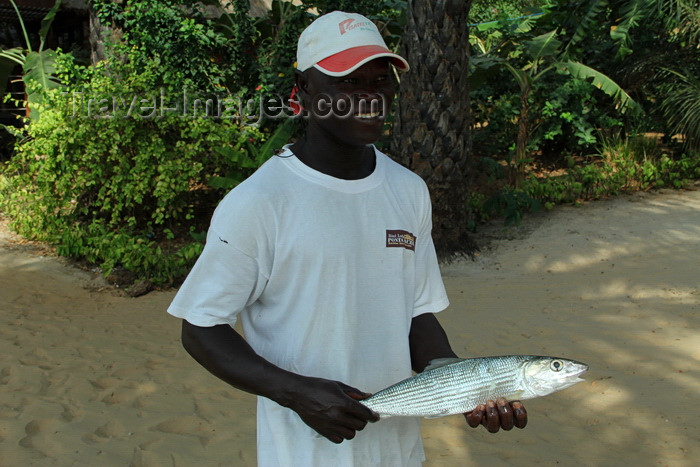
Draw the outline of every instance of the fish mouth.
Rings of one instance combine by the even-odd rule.
[[[589,366],[585,364],[577,362],[574,362],[575,366],[569,370],[566,374],[562,374],[558,379],[561,383],[567,387],[575,384],[581,382],[586,381],[581,376],[589,370]]]
[[[579,364],[579,368],[577,372],[571,373],[568,377],[569,381],[576,383],[586,381],[580,376],[582,375],[588,371],[589,367],[588,365],[584,364]]]
[[[565,372],[570,376],[577,376],[581,375],[589,370],[589,365],[585,363],[579,362],[580,361],[569,360]]]

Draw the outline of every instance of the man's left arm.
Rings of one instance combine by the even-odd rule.
[[[458,358],[450,346],[446,333],[433,313],[426,313],[416,316],[412,320],[409,339],[411,362],[413,370],[418,373],[423,371],[431,360],[442,358]],[[498,432],[500,428],[508,431],[514,427],[523,428],[527,425],[527,413],[521,402],[517,401],[511,403],[500,397],[497,401],[489,401],[485,404],[479,406],[472,411],[464,414],[468,424],[472,427],[483,425],[492,433]]]

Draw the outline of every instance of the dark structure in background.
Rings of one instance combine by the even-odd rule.
[[[45,48],[52,49],[60,48],[64,51],[73,53],[78,59],[87,63],[90,61],[90,42],[89,11],[85,0],[64,0],[48,34]],[[15,126],[19,126],[23,123],[16,116],[26,114],[25,109],[4,100],[8,93],[13,99],[22,101],[25,95],[23,82],[21,80],[21,67],[10,60],[0,58],[0,124]],[[0,0],[0,46],[3,50],[18,47],[26,49],[26,41],[15,10],[9,0]],[[32,48],[36,49],[39,45],[38,32],[41,26],[41,21],[54,5],[54,0],[15,0],[28,34]],[[0,128],[0,160],[8,159],[12,138],[6,130]]]

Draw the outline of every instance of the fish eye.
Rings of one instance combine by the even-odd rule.
[[[553,360],[550,364],[550,369],[555,372],[557,372],[561,371],[564,367],[564,363],[560,360]]]

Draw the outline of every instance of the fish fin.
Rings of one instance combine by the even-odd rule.
[[[464,359],[458,358],[441,358],[435,359],[430,361],[423,371],[426,371],[442,367],[447,365],[464,361]]]
[[[422,418],[428,419],[432,419],[441,418],[447,415],[448,414],[442,414],[438,415],[436,415],[426,416]]]

